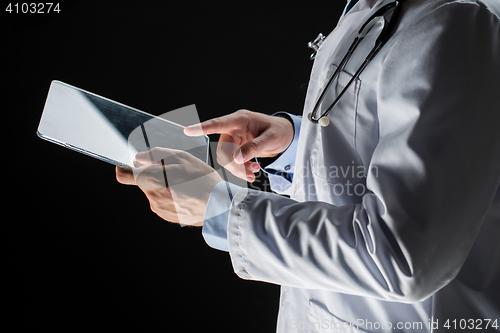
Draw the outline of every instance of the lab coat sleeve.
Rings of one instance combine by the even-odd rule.
[[[238,192],[231,205],[228,228],[228,243],[234,271],[242,278],[307,289],[320,289],[402,302],[422,301],[450,282],[459,271],[471,247],[500,182],[500,118],[499,114],[500,100],[500,20],[485,8],[477,4],[454,3],[440,7],[398,33],[386,54],[380,75],[377,104],[379,125],[379,141],[373,154],[367,177],[367,193],[360,204],[337,207],[324,202],[299,202],[280,196],[251,190]]]
[[[210,194],[205,213],[202,234],[206,243],[212,248],[223,251],[228,251],[227,240],[227,223],[230,206],[234,195],[243,188],[239,186],[226,181],[220,181],[214,188]]]

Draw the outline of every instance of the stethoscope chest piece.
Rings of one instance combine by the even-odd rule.
[[[321,117],[318,121],[319,124],[323,127],[327,127],[329,125],[330,121],[331,120],[327,117]]]
[[[314,120],[312,117],[312,112],[310,112],[307,117],[309,121],[310,121],[313,123],[317,123],[323,127],[327,127],[330,123],[330,119],[328,117],[324,116],[322,117],[318,120]]]

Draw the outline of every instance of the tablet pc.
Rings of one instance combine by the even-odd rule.
[[[59,81],[52,81],[37,131],[37,135],[41,138],[65,147],[122,167],[133,167],[136,153],[156,147],[168,148],[187,151],[204,162],[208,163],[208,152],[209,140],[208,136],[190,137],[183,134],[183,126],[162,117],[155,116]],[[192,105],[179,110],[185,113],[196,113],[196,106]]]

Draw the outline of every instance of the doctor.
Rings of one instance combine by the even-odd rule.
[[[394,0],[362,0],[348,3],[345,14],[317,52],[302,117],[281,113],[272,117],[248,111],[241,111],[185,129],[187,135],[221,133],[221,143],[234,143],[239,149],[218,149],[218,157],[235,175],[252,182],[260,167],[268,171],[273,189],[290,197],[240,188],[222,181],[214,171],[179,153],[178,162],[187,174],[209,175],[192,198],[184,193],[186,209],[172,208],[172,188],[148,187],[154,179],[171,170],[140,155],[136,159],[149,167],[136,180],[130,170],[117,168],[117,180],[125,184],[139,185],[149,198],[154,212],[171,221],[186,219],[203,225],[203,233],[208,245],[229,252],[235,272],[243,279],[264,281],[282,286],[277,332],[363,332],[500,331],[500,6],[496,0],[409,0],[402,3],[400,15],[387,42],[357,78],[355,74],[387,22],[376,20],[345,66],[336,71],[362,24],[381,7]],[[345,88],[343,95],[327,115],[326,127],[307,119],[328,85],[324,98],[313,118],[321,116]],[[388,22],[393,11],[384,14]]]

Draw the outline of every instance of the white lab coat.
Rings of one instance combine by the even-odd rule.
[[[459,330],[460,320],[473,319],[485,331],[486,323],[475,320],[500,319],[500,81],[500,5],[498,0],[410,0],[405,3],[393,36],[329,115],[331,122],[327,128],[312,124],[306,119],[323,88],[365,19],[388,1],[362,0],[342,19],[320,48],[313,67],[304,109],[290,198],[249,190],[240,190],[233,200],[228,221],[228,245],[235,272],[242,278],[280,284],[282,288],[277,332],[336,332],[364,332],[430,331],[429,321],[443,331]],[[375,26],[356,52],[327,98],[330,102],[357,68],[371,47],[381,28],[380,24]],[[449,330],[444,327],[448,319]]]

